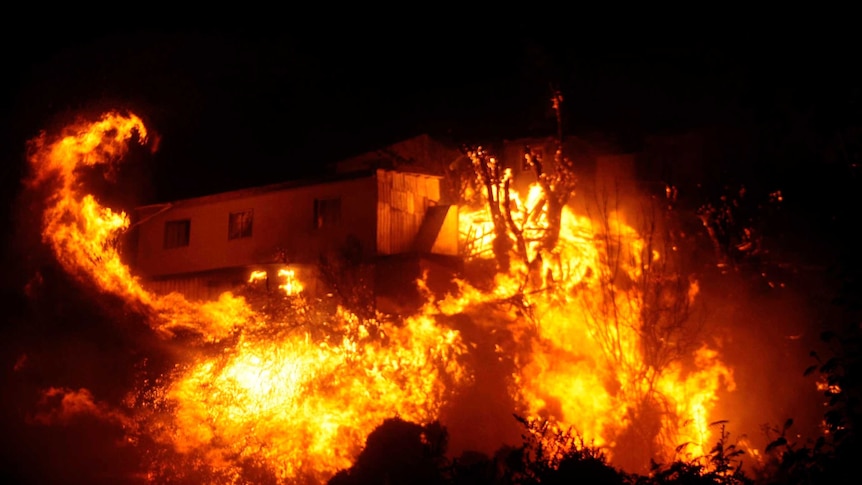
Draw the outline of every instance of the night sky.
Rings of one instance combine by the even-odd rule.
[[[24,142],[42,130],[80,113],[98,113],[111,108],[128,108],[140,115],[160,138],[159,151],[136,168],[150,186],[140,189],[143,203],[272,182],[317,173],[323,164],[380,147],[417,134],[428,133],[461,142],[551,134],[556,130],[549,102],[551,89],[560,89],[565,98],[565,130],[571,134],[601,132],[634,149],[644,134],[683,131],[704,126],[763,127],[775,125],[818,136],[859,119],[860,76],[855,74],[851,43],[788,35],[763,36],[756,44],[732,34],[712,39],[687,37],[651,43],[608,35],[601,39],[565,32],[554,36],[519,27],[473,28],[466,22],[463,30],[425,27],[368,25],[367,29],[319,31],[315,35],[247,29],[188,28],[167,29],[145,28],[82,29],[71,25],[43,36],[10,37],[3,47],[11,79],[2,101],[3,115],[4,179],[21,178]]]

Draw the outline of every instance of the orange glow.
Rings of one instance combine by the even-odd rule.
[[[110,170],[126,151],[130,140],[146,140],[146,129],[138,116],[108,113],[99,120],[72,125],[56,138],[44,134],[32,142],[30,186],[52,194],[46,200],[42,235],[64,268],[85,283],[123,298],[130,307],[149,317],[150,325],[159,336],[189,345],[187,355],[171,373],[130,392],[127,410],[108,410],[96,404],[89,390],[50,389],[45,392],[46,405],[53,403],[60,408],[42,413],[41,423],[76,414],[122,417],[133,441],[143,436],[174,454],[152,463],[152,481],[168,480],[195,472],[216,482],[236,483],[250,462],[281,482],[324,481],[341,468],[349,467],[364,443],[366,436],[386,419],[396,416],[419,423],[433,422],[450,392],[446,385],[457,385],[471,378],[458,362],[464,347],[457,332],[437,325],[431,316],[418,316],[401,322],[363,321],[343,308],[317,327],[304,327],[293,322],[268,322],[242,299],[226,292],[215,301],[195,303],[176,293],[161,296],[148,292],[122,261],[115,242],[130,223],[126,214],[101,206],[94,195],[87,193],[79,178],[83,168],[98,166]],[[303,289],[292,270],[282,269],[278,275],[285,282],[279,287],[291,295]],[[249,282],[265,276],[252,273]],[[202,348],[198,343],[217,344]]]
[[[256,270],[251,273],[249,279],[248,278],[248,283],[252,283],[266,279],[267,275],[266,271],[260,270]]]
[[[103,403],[97,402],[90,391],[83,388],[76,390],[72,389],[51,387],[44,391],[39,403],[40,411],[32,417],[33,422],[44,424],[63,424],[81,415],[89,415],[106,421],[115,422],[122,425],[128,425],[132,422],[123,414]]]
[[[289,296],[295,295],[299,293],[303,290],[303,286],[296,277],[295,270],[287,268],[283,268],[278,271],[278,275],[280,278],[284,278],[284,283],[278,286],[281,289]]]
[[[549,420],[557,429],[572,429],[588,442],[608,449],[611,460],[630,466],[646,466],[646,456],[637,464],[620,456],[626,447],[650,448],[650,456],[660,461],[676,458],[677,446],[687,443],[688,457],[703,456],[717,439],[708,425],[720,417],[711,416],[720,390],[734,390],[733,371],[723,364],[717,352],[705,346],[651,365],[647,351],[661,355],[662,349],[644,341],[644,319],[647,314],[645,289],[652,276],[646,272],[662,258],[619,213],[606,213],[604,221],[575,214],[567,207],[563,209],[559,241],[553,251],[541,248],[541,233],[549,226],[540,186],[534,184],[525,200],[512,193],[512,218],[524,235],[526,254],[516,254],[509,274],[498,274],[491,291],[479,291],[462,281],[460,294],[450,296],[440,307],[451,313],[466,311],[478,302],[509,301],[523,293],[523,302],[507,320],[495,323],[509,326],[515,335],[528,335],[530,352],[518,356],[519,367],[512,379],[512,391],[529,418]],[[462,230],[469,258],[492,258],[494,231],[487,208],[462,210],[460,222],[464,228],[481,228],[473,232]],[[696,281],[686,281],[678,300],[693,305],[699,289]],[[634,431],[647,438],[645,442],[629,442]],[[530,261],[543,263],[539,272],[527,270]]]
[[[697,281],[682,281],[680,295],[658,292],[663,299],[649,300],[647,289],[676,280],[674,273],[655,270],[666,260],[619,212],[594,219],[563,208],[558,241],[553,249],[542,247],[542,235],[550,227],[545,193],[535,184],[524,198],[512,192],[510,219],[522,229],[523,250],[513,257],[509,272],[494,274],[492,284],[480,288],[465,279],[456,281],[459,290],[443,298],[432,298],[416,315],[404,315],[401,320],[363,319],[341,307],[314,324],[276,320],[229,292],[210,302],[191,302],[178,292],[163,296],[150,293],[123,262],[115,243],[129,225],[127,214],[102,206],[80,181],[81,170],[99,166],[108,170],[125,154],[131,141],[146,141],[146,129],[138,116],[110,113],[95,121],[70,126],[58,137],[41,136],[32,142],[30,186],[47,190],[42,236],[66,271],[100,290],[120,297],[134,310],[147,317],[153,332],[184,350],[171,371],[130,391],[126,410],[111,410],[96,402],[88,390],[50,389],[44,396],[61,410],[45,414],[44,422],[74,413],[109,416],[136,438],[145,438],[167,452],[156,453],[150,477],[157,482],[199,471],[206,482],[247,483],[247,468],[261,469],[281,483],[322,482],[353,463],[370,433],[387,418],[396,417],[419,423],[432,422],[458,389],[474,379],[462,358],[468,350],[458,331],[438,323],[438,317],[459,314],[473,318],[484,329],[507,328],[517,351],[496,345],[497,353],[511,352],[514,369],[508,390],[520,407],[514,411],[533,419],[546,419],[561,429],[572,428],[588,442],[608,449],[612,462],[635,466],[672,458],[682,443],[697,457],[716,441],[708,423],[724,417],[711,416],[721,390],[733,390],[733,374],[716,351],[704,344],[673,354],[660,337],[649,340],[652,307],[673,303],[683,307],[698,299]],[[495,230],[487,207],[462,209],[460,220],[467,260],[493,259]],[[304,290],[293,269],[278,270],[279,288],[291,296]],[[643,447],[648,455],[627,459],[625,454],[634,447]],[[310,314],[303,298],[291,298],[299,313]],[[266,271],[253,271],[248,283],[266,279]]]
[[[445,396],[441,375],[448,374],[457,381],[464,378],[456,364],[440,366],[461,352],[457,332],[440,330],[429,320],[411,319],[402,328],[388,328],[385,337],[381,326],[369,330],[355,317],[345,312],[338,315],[330,336],[342,334],[341,340],[316,341],[308,335],[272,328],[260,333],[244,334],[234,347],[223,353],[203,357],[178,371],[165,391],[162,403],[174,406],[174,422],[170,432],[159,437],[182,454],[204,450],[214,466],[222,466],[231,474],[238,473],[230,468],[243,459],[263,460],[281,480],[289,481],[300,477],[314,481],[326,480],[334,471],[350,466],[368,434],[385,419],[398,414],[404,419],[422,423],[433,421]]]

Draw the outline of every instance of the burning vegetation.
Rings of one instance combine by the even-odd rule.
[[[717,420],[712,412],[720,391],[734,389],[733,372],[722,361],[716,349],[710,348],[692,316],[698,294],[698,282],[684,275],[672,247],[671,233],[650,213],[642,230],[636,230],[621,212],[600,204],[592,217],[577,214],[566,204],[575,187],[571,164],[557,149],[553,172],[548,172],[538,155],[528,149],[524,156],[539,178],[524,198],[511,187],[512,172],[501,168],[495,158],[481,149],[469,152],[487,203],[474,212],[462,211],[462,227],[471,228],[471,257],[496,260],[497,271],[489,292],[463,287],[452,308],[462,313],[479,301],[506,302],[512,317],[486,324],[519,326],[512,334],[524,336],[526,351],[520,355],[512,381],[513,391],[527,414],[549,422],[561,430],[573,429],[585,441],[607,450],[612,461],[629,469],[638,469],[651,460],[672,460],[684,452],[688,457],[702,456],[717,437],[709,424]]]
[[[117,242],[130,223],[126,213],[103,206],[83,182],[86,171],[112,171],[132,143],[147,143],[147,130],[141,119],[131,114],[109,113],[95,121],[72,125],[56,136],[45,134],[32,141],[30,188],[49,189],[42,221],[42,237],[66,272],[103,295],[118,297],[126,311],[138,316],[171,353],[168,365],[141,363],[139,376],[120,403],[108,404],[88,389],[46,388],[33,422],[44,425],[59,424],[86,414],[122,427],[125,442],[141,450],[142,480],[159,483],[353,483],[367,464],[365,457],[386,426],[417,437],[424,453],[439,457],[445,448],[438,422],[465,388],[476,385],[475,350],[457,323],[465,319],[493,344],[493,356],[507,372],[500,383],[527,438],[519,456],[532,465],[507,478],[514,482],[540,481],[541,470],[557,470],[575,458],[634,472],[648,472],[650,463],[686,462],[688,472],[729,483],[739,479],[739,450],[727,442],[724,417],[716,413],[721,394],[735,391],[734,370],[703,332],[699,311],[699,282],[682,259],[675,223],[660,204],[625,210],[610,198],[598,198],[578,213],[571,203],[577,181],[573,165],[559,149],[549,161],[527,148],[524,159],[538,180],[523,195],[513,187],[511,174],[484,148],[468,149],[473,177],[464,187],[460,216],[466,271],[453,280],[456,290],[440,296],[418,282],[429,298],[416,314],[393,318],[341,305],[330,308],[304,298],[302,283],[288,267],[278,273],[278,308],[261,304],[253,289],[267,275],[250,271],[247,287],[210,302],[191,301],[178,294],[159,295],[148,291],[123,261]],[[652,468],[653,476],[671,477],[671,471]]]
[[[235,483],[250,469],[280,481],[323,482],[339,469],[349,467],[371,431],[389,417],[398,416],[417,423],[433,422],[449,391],[471,376],[458,362],[458,356],[465,351],[457,331],[436,325],[432,313],[406,318],[402,324],[360,319],[343,308],[317,322],[274,321],[250,308],[244,299],[226,292],[218,301],[203,303],[190,302],[178,294],[159,296],[148,292],[122,262],[115,241],[130,223],[126,214],[101,206],[79,181],[80,169],[118,162],[129,142],[145,140],[146,130],[139,117],[110,113],[97,122],[71,126],[58,138],[41,137],[34,142],[32,184],[57,184],[44,214],[44,237],[65,269],[99,290],[121,297],[132,310],[146,315],[153,331],[165,339],[174,339],[187,347],[187,352],[170,372],[145,381],[128,395],[124,424],[131,439],[148,441],[156,450],[147,475],[154,482],[177,480]],[[95,413],[104,408],[100,405],[66,406],[91,395],[84,390],[63,397],[61,411]],[[291,294],[297,284],[287,272],[283,290]],[[59,391],[51,388],[46,395],[56,396]]]

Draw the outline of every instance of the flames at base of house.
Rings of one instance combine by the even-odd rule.
[[[71,126],[57,138],[44,135],[33,142],[31,186],[55,187],[44,212],[43,237],[65,269],[85,283],[122,298],[131,309],[146,317],[153,333],[186,349],[171,371],[144,379],[118,408],[107,407],[87,390],[48,389],[39,423],[48,423],[77,414],[92,414],[121,423],[131,441],[157,450],[146,454],[149,478],[155,482],[177,477],[195,481],[237,483],[254,471],[283,482],[322,481],[352,464],[371,431],[394,415],[418,423],[431,423],[475,377],[466,360],[471,350],[451,316],[467,317],[489,335],[506,335],[495,342],[496,356],[512,363],[506,389],[517,407],[513,412],[575,431],[588,442],[607,449],[613,462],[633,466],[675,456],[685,442],[684,453],[700,457],[717,437],[710,425],[720,391],[734,389],[733,373],[714,348],[688,334],[681,318],[697,299],[697,282],[677,276],[654,241],[647,240],[619,214],[608,213],[601,222],[563,210],[558,245],[550,252],[532,243],[548,223],[537,188],[511,211],[526,235],[523,256],[483,285],[465,278],[457,281],[458,291],[430,299],[420,311],[397,322],[381,318],[361,318],[342,308],[327,313],[302,300],[302,285],[290,271],[279,272],[280,290],[293,297],[279,320],[250,306],[246,299],[228,292],[215,302],[194,303],[177,294],[161,296],[148,292],[122,261],[113,241],[130,223],[125,214],[103,206],[83,188],[77,175],[83,167],[110,166],[122,157],[129,142],[146,140],[146,128],[137,116],[110,113],[98,120]],[[477,261],[493,254],[491,231],[480,231],[471,238]],[[485,207],[461,213],[463,226],[479,230],[488,217]],[[249,274],[249,284],[267,276],[256,272]]]
[[[112,113],[95,122],[73,127],[57,139],[38,138],[32,162],[34,185],[56,180],[62,190],[46,204],[43,235],[67,271],[123,298],[134,309],[150,316],[151,329],[165,339],[186,340],[189,353],[173,372],[130,392],[124,421],[130,434],[138,439],[144,436],[173,458],[151,463],[153,480],[191,473],[217,481],[234,481],[248,461],[261,465],[279,480],[293,480],[301,476],[316,482],[349,465],[368,434],[386,418],[398,415],[421,424],[433,420],[447,394],[447,383],[454,386],[470,377],[456,359],[465,350],[456,331],[435,325],[432,318],[419,315],[398,326],[388,322],[362,321],[343,309],[314,321],[271,322],[248,306],[245,300],[227,292],[216,302],[194,303],[175,293],[160,297],[147,291],[122,263],[112,239],[129,225],[126,215],[100,206],[92,195],[80,193],[76,174],[81,165],[111,164],[135,134],[143,140],[146,132],[139,118]],[[292,273],[281,271],[281,289],[290,295],[302,289]],[[64,406],[60,411],[98,413],[104,406]],[[63,398],[62,403],[81,401]]]
[[[300,294],[303,290],[303,285],[298,279],[295,270],[288,268],[279,268],[277,272],[277,277],[284,281],[278,287],[278,289],[282,290],[286,296],[292,296]],[[255,270],[250,273],[249,279],[246,281],[251,284],[263,281],[263,282],[267,282],[269,277],[266,270]]]

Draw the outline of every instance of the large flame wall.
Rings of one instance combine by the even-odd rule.
[[[161,296],[148,292],[123,262],[115,241],[130,223],[125,213],[103,206],[81,181],[84,170],[111,170],[134,141],[146,143],[147,131],[141,119],[132,114],[108,113],[98,120],[76,124],[57,135],[45,134],[32,141],[30,187],[47,189],[42,234],[64,269],[84,283],[121,298],[130,309],[145,317],[155,335],[183,350],[172,370],[132,388],[124,406],[108,409],[86,390],[47,390],[53,396],[66,391],[70,402],[90,404],[65,407],[45,416],[74,413],[102,414],[123,425],[132,440],[157,447],[147,464],[151,481],[183,477],[192,481],[239,483],[254,468],[281,482],[322,481],[352,464],[370,432],[394,415],[418,423],[430,423],[473,377],[461,358],[469,351],[457,329],[441,324],[439,316],[464,315],[482,322],[483,329],[506,328],[517,345],[512,346],[514,370],[506,385],[517,407],[513,412],[575,430],[588,441],[611,450],[611,457],[626,465],[644,464],[649,457],[671,458],[679,444],[690,443],[694,455],[713,442],[709,426],[719,390],[733,388],[732,373],[715,350],[701,343],[671,359],[652,359],[645,337],[644,315],[651,301],[643,296],[646,263],[660,257],[619,214],[608,214],[604,225],[564,209],[558,247],[546,255],[539,272],[519,261],[481,290],[464,278],[454,294],[431,300],[420,312],[397,323],[379,319],[363,320],[343,308],[314,323],[275,320],[229,292],[210,303],[191,302],[178,294]],[[538,232],[547,221],[530,205],[542,195],[533,192],[520,203],[520,223]],[[462,225],[473,234],[494,234],[481,229],[488,219],[486,208],[462,211]],[[491,256],[490,236],[472,240],[475,256]],[[628,446],[646,448],[649,454],[627,460]],[[689,281],[683,291],[690,300],[696,298],[696,287]],[[526,259],[534,262],[541,251],[531,246]],[[292,294],[291,304],[308,305]]]
[[[66,270],[101,291],[120,296],[133,309],[146,316],[154,332],[165,339],[175,339],[189,349],[173,371],[130,392],[124,425],[137,440],[145,438],[166,449],[151,466],[150,476],[155,482],[175,477],[230,483],[237,481],[251,465],[282,481],[321,481],[350,464],[364,444],[365,437],[386,419],[394,416],[420,423],[433,421],[446,398],[446,383],[456,384],[470,378],[456,358],[464,350],[456,331],[435,325],[432,319],[419,315],[399,325],[360,320],[349,312],[339,311],[313,330],[288,322],[270,322],[247,305],[244,299],[225,293],[215,302],[195,303],[175,294],[160,296],[147,292],[122,261],[114,241],[130,224],[126,214],[100,205],[81,183],[81,171],[94,167],[108,169],[122,158],[132,140],[146,141],[146,128],[135,115],[108,113],[99,120],[69,126],[58,136],[43,135],[32,142],[30,186],[48,188],[42,235]],[[63,408],[70,412],[101,410],[96,404]],[[86,391],[74,391],[76,396],[90,396]]]

